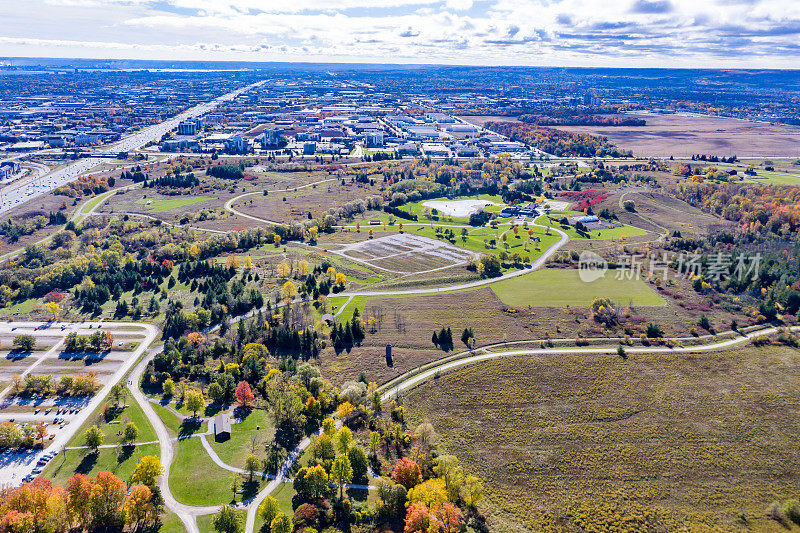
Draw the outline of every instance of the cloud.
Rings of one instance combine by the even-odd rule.
[[[669,0],[637,0],[631,8],[631,13],[648,14],[663,14],[672,12],[674,8]]]
[[[693,0],[332,0],[323,4],[315,0],[63,0],[27,0],[23,2],[0,2],[0,16],[5,22],[4,39],[0,41],[0,55],[26,55],[103,54],[111,50],[157,58],[205,59],[207,53],[218,59],[292,60],[292,53],[308,61],[434,62],[454,63],[579,65],[604,64],[624,66],[757,66],[797,64],[800,56],[797,38],[800,33],[800,3],[783,0],[716,0],[712,3]]]

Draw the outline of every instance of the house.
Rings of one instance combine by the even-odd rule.
[[[214,427],[215,441],[219,442],[224,441],[229,439],[231,435],[231,421],[229,415],[225,413],[221,413],[214,417]]]

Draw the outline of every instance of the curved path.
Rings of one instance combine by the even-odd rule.
[[[224,209],[236,215],[259,222],[277,225],[288,225],[287,223],[283,222],[274,221],[246,214],[232,207],[233,204],[242,198],[254,195],[263,195],[263,191],[255,191],[253,192],[245,193],[232,198],[227,201],[224,206]],[[291,192],[297,190],[316,186],[316,185],[333,181],[340,181],[340,178],[331,178],[299,186],[285,189],[279,189],[268,191],[272,193]]]
[[[487,353],[459,358],[430,366],[421,372],[412,370],[391,381],[398,382],[386,388],[381,397],[381,401],[385,402],[403,392],[411,389],[434,377],[438,374],[457,368],[495,359],[511,357],[538,355],[565,354],[616,354],[618,349],[617,345],[604,347],[581,347],[526,349]],[[730,339],[706,344],[686,347],[625,347],[625,353],[630,354],[683,353],[703,353],[724,350],[748,343],[754,339],[775,334],[782,328],[776,327],[770,327],[765,329],[744,333]],[[800,325],[782,329],[792,331],[800,331]]]

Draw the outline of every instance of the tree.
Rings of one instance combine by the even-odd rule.
[[[258,515],[265,523],[270,524],[279,512],[279,505],[276,499],[270,495],[268,495],[261,504],[258,509]]]
[[[104,438],[102,433],[97,425],[93,425],[87,429],[84,435],[84,439],[85,445],[93,451],[97,451],[99,447],[103,444]]]
[[[13,347],[19,351],[28,352],[32,351],[35,347],[36,343],[35,337],[33,335],[25,334],[20,334],[15,336],[13,340]]]
[[[215,403],[222,403],[224,399],[224,392],[221,386],[217,382],[213,382],[209,385],[208,392],[209,396],[211,400]]]
[[[422,481],[421,471],[418,463],[410,459],[403,457],[398,460],[391,476],[394,481],[402,485],[408,490]]]
[[[442,533],[456,533],[461,530],[462,520],[462,512],[453,503],[445,502],[442,506],[432,512],[443,525],[443,529]]]
[[[51,301],[44,304],[46,309],[51,313],[52,319],[53,321],[57,321],[60,314],[60,304]]]
[[[316,499],[322,497],[326,492],[328,481],[328,476],[325,470],[322,466],[318,465],[308,469],[304,476],[304,480],[308,491],[311,498]]]
[[[44,441],[48,435],[48,433],[45,422],[40,420],[35,426],[35,432],[36,438],[40,440],[43,447],[44,445]]]
[[[109,472],[99,472],[93,480],[93,485],[89,502],[93,523],[97,529],[103,529],[123,523],[122,516],[123,506],[127,491],[123,480]]]
[[[405,525],[404,530],[405,533],[426,533],[430,531],[438,531],[438,527],[432,523],[432,516],[426,505],[421,502],[416,502],[409,507],[404,522]]]
[[[340,492],[340,500],[343,496],[344,485],[351,482],[353,477],[353,469],[349,459],[345,454],[335,459],[331,468],[331,477],[333,481],[339,484]]]
[[[459,465],[457,457],[453,455],[439,455],[434,466],[434,471],[438,477],[444,481],[448,499],[452,502],[458,501],[462,484],[464,479],[463,468]]]
[[[137,485],[132,487],[124,503],[126,523],[131,524],[136,524],[137,529],[141,522],[153,520],[157,517],[156,507],[153,503],[153,495],[151,489],[144,485]]]
[[[150,455],[142,457],[135,468],[134,474],[131,476],[132,481],[148,486],[154,486],[156,478],[164,473],[164,470],[158,457]]]
[[[171,378],[167,378],[162,384],[162,391],[164,396],[173,396],[175,393],[175,386],[174,382]]]
[[[283,513],[278,513],[275,517],[270,524],[270,533],[292,533],[293,529],[293,524],[291,518],[287,515]]]
[[[336,433],[335,440],[339,453],[346,454],[353,442],[352,431],[346,426],[344,426]]]
[[[353,470],[353,479],[360,481],[363,481],[367,479],[368,469],[368,460],[366,455],[362,449],[357,446],[353,446],[348,451],[347,455]]]
[[[216,515],[215,514],[212,520],[212,526],[217,533],[239,533],[241,530],[241,522],[239,516],[231,505],[224,505]]]
[[[248,407],[248,404],[253,401],[255,397],[250,387],[249,383],[245,381],[241,381],[236,388],[235,397],[243,407]]]
[[[121,402],[123,402],[127,394],[125,384],[120,381],[113,386],[110,391],[110,395],[114,402],[115,407],[118,407]]]
[[[129,422],[123,430],[122,441],[125,444],[130,444],[134,443],[138,436],[139,432],[137,426],[133,422]]]
[[[283,285],[281,291],[282,298],[286,299],[287,298],[293,298],[297,294],[297,290],[295,284],[290,281],[286,281]]]
[[[205,400],[203,396],[202,391],[197,389],[190,389],[186,394],[186,405],[187,409],[193,413],[193,417],[197,417],[197,412],[205,407]]]
[[[251,453],[247,455],[245,462],[245,470],[248,471],[251,480],[259,468],[260,464],[260,458],[255,454]]]

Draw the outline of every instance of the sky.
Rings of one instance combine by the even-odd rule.
[[[494,65],[652,67],[800,68],[800,1],[791,0],[326,0],[0,0],[0,56],[66,57],[136,59],[410,63]]]

